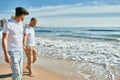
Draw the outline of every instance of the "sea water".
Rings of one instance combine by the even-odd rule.
[[[37,38],[36,39],[36,43],[39,48],[38,50],[40,54],[41,55],[58,59],[70,60],[75,62],[74,65],[76,69],[75,69],[78,74],[82,74],[87,80],[120,80],[120,44],[119,40],[120,34],[120,28],[106,28],[102,27],[100,28],[91,27],[85,28],[87,27],[75,28],[45,28],[41,27],[43,28],[37,28],[35,29]]]

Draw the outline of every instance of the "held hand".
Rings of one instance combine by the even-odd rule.
[[[5,57],[5,61],[6,63],[10,63],[11,62],[9,54],[6,54]]]

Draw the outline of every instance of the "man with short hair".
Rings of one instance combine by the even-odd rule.
[[[29,72],[29,76],[32,77],[34,77],[31,67],[34,62],[35,64],[35,60],[36,61],[38,56],[35,46],[35,36],[34,27],[36,26],[37,20],[36,18],[31,18],[29,25],[24,29],[24,36],[23,41],[23,45],[27,47],[24,48],[27,58],[27,67],[25,68],[27,68]]]
[[[12,72],[12,80],[21,80],[22,78],[22,68],[23,64],[22,66],[23,62],[23,50],[22,46],[23,48],[23,42],[22,44],[23,40],[23,23],[22,23],[24,19],[25,16],[29,14],[27,10],[22,7],[17,7],[15,10],[15,16],[14,18],[7,21],[4,26],[3,30],[2,45],[4,52],[5,61],[8,63],[10,63]]]

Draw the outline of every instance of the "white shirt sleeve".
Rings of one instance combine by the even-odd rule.
[[[3,33],[5,33],[9,34],[9,29],[10,31],[9,27],[10,27],[8,23],[6,22],[3,27]]]
[[[27,34],[29,34],[29,28],[28,30],[25,26],[24,31],[24,33]]]

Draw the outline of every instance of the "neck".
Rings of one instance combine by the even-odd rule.
[[[31,24],[28,25],[32,28]]]
[[[17,22],[20,22],[20,20],[21,22],[20,17],[16,17],[13,19]]]

